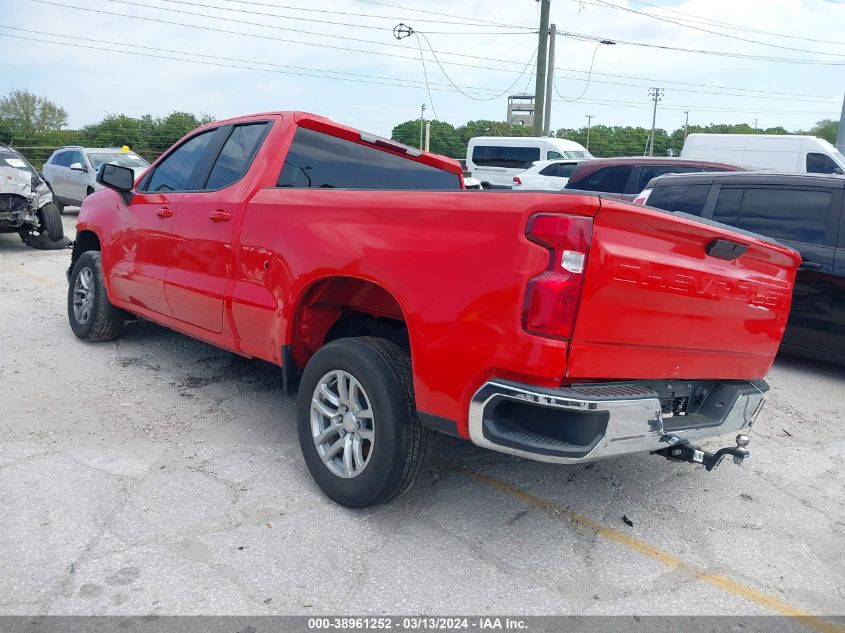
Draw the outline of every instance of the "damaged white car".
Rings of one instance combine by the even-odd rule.
[[[38,248],[46,249],[63,248],[70,243],[65,238],[60,213],[54,202],[52,191],[28,161],[16,150],[0,145],[0,233],[18,233],[25,244]]]

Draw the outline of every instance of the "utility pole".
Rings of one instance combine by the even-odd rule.
[[[425,135],[424,150],[428,153],[430,145],[430,140],[431,122],[426,120],[425,127]]]
[[[756,132],[758,125],[758,120],[756,117],[754,120],[754,129]]]
[[[549,31],[550,0],[537,0],[540,4],[540,19],[536,74],[534,120],[533,131],[535,136],[541,136],[544,129],[543,118],[545,110],[545,89],[547,62],[547,54]]]
[[[841,113],[836,142],[836,146],[839,150],[841,152],[845,153],[845,99],[843,99],[843,104]]]
[[[585,149],[589,151],[590,141],[591,120],[596,117],[593,115],[585,115],[588,121],[587,128],[586,144]]]
[[[688,129],[689,111],[685,111],[684,114],[685,114],[684,133],[684,141],[685,143],[688,133]]]
[[[549,31],[548,56],[548,68],[545,97],[544,120],[544,136],[550,136],[550,125],[552,98],[554,86],[555,43],[556,41],[556,24],[551,24]]]
[[[654,102],[653,114],[653,118],[649,143],[648,155],[653,157],[654,148],[656,121],[657,104],[662,98],[664,90],[661,88],[654,87],[649,89],[649,94]]]
[[[424,103],[421,105],[420,124],[420,135],[419,148],[422,149],[423,147],[424,119],[424,113],[426,109],[426,105]]]

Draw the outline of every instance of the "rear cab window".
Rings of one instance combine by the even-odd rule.
[[[428,165],[367,145],[340,138],[303,127],[298,127],[286,156],[277,183],[278,188],[324,188],[390,190],[462,190],[460,175]]]

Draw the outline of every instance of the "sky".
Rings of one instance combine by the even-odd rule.
[[[70,128],[97,122],[108,113],[163,116],[173,111],[204,113],[219,118],[272,110],[306,110],[387,137],[395,124],[420,117],[421,104],[426,103],[425,115],[457,125],[477,119],[505,120],[508,94],[533,92],[539,4],[533,0],[165,0],[0,0],[0,95],[21,88],[49,98],[68,110]],[[591,114],[593,124],[651,126],[652,110],[649,86],[664,90],[657,112],[657,126],[671,131],[683,126],[688,111],[690,124],[733,123],[806,129],[822,118],[839,118],[845,85],[845,0],[551,0],[551,20],[562,34],[556,38],[556,88],[551,117],[552,129],[582,127]],[[396,40],[393,30],[400,22],[416,33]]]

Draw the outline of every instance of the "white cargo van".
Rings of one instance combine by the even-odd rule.
[[[536,161],[560,159],[588,159],[593,157],[582,145],[575,142],[551,137],[473,137],[468,143],[466,166],[474,178],[480,181],[485,188],[512,188],[513,176],[526,170]]]
[[[845,156],[827,141],[816,137],[792,135],[720,134],[693,133],[687,137],[681,153],[681,158],[731,162],[772,169],[785,172],[841,174],[845,172]]]

